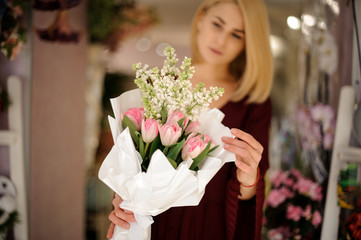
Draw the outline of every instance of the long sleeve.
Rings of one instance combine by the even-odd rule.
[[[246,107],[246,112],[242,111],[243,120],[238,128],[251,134],[264,148],[261,161],[259,165],[260,171],[260,178],[257,185],[256,196],[249,200],[238,200],[240,185],[236,177],[236,167],[233,166],[231,178],[228,182],[227,186],[225,204],[226,228],[227,239],[261,239],[262,217],[262,209],[265,196],[265,189],[264,176],[269,167],[268,155],[269,135],[269,131],[271,119],[271,101],[268,99],[267,101],[261,104],[251,104]]]

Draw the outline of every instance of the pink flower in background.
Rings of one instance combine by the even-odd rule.
[[[322,187],[316,182],[304,177],[300,171],[296,169],[292,169],[288,171],[276,171],[270,176],[271,184],[271,189],[265,201],[264,216],[265,220],[263,224],[266,230],[268,239],[277,239],[281,233],[283,239],[313,239],[315,232],[319,226],[322,219],[320,211],[322,197]],[[277,222],[273,220],[277,218]]]
[[[292,178],[288,178],[284,180],[283,183],[285,185],[290,187],[294,185],[295,182],[294,181]]]
[[[303,178],[300,178],[298,181],[297,185],[294,187],[297,187],[300,193],[306,195],[309,193],[310,189],[313,184],[313,182],[311,180]]]
[[[167,117],[167,123],[172,124],[178,124],[178,121],[184,118],[183,124],[184,128],[187,124],[188,122],[189,121],[187,117],[185,118],[185,115],[182,113],[177,111],[173,111],[171,115]]]
[[[302,212],[303,212],[301,207],[292,205],[289,205],[287,209],[287,213],[286,217],[289,219],[293,220],[294,221],[299,221],[301,217]]]
[[[199,135],[191,134],[187,139],[182,150],[182,159],[185,160],[189,157],[189,158],[193,159],[197,157],[206,147],[209,141],[211,141],[212,140],[208,137],[204,137],[203,138],[201,137],[205,135]]]
[[[322,187],[316,184],[312,184],[309,190],[309,195],[311,199],[317,201],[321,201],[322,199]]]
[[[271,206],[275,208],[276,207],[285,201],[286,197],[286,196],[276,189],[272,189],[274,190],[271,190],[268,196],[267,201]]]
[[[327,150],[328,150],[332,149],[333,145],[334,137],[334,133],[332,132],[333,133],[326,132],[325,136],[324,134],[323,143],[323,147]]]
[[[279,193],[283,195],[287,198],[291,198],[296,194],[290,190],[290,189],[286,187],[282,187],[279,191],[281,192]]]
[[[324,129],[327,129],[331,127],[334,117],[334,112],[331,106],[327,105],[324,105],[320,103],[318,104],[317,104],[310,109],[310,112],[313,120],[322,123]]]
[[[141,129],[141,124],[144,117],[144,108],[130,108],[126,111],[125,115],[132,121],[138,131],[139,130]],[[123,121],[123,115],[122,113],[121,118]]]
[[[142,137],[144,142],[149,143],[151,142],[157,137],[158,133],[158,126],[159,124],[157,120],[153,119],[147,119],[145,120],[143,119],[141,127],[141,131]]]
[[[185,133],[186,135],[190,133],[195,133],[199,132],[200,128],[200,124],[199,121],[191,121],[188,127],[185,129]]]
[[[308,220],[312,217],[311,206],[312,205],[307,205],[305,209],[303,210],[302,215],[302,216]]]
[[[277,170],[279,171],[275,171],[271,174],[270,178],[272,183],[275,187],[279,187],[282,182],[287,178],[286,174],[281,171]]]
[[[312,222],[312,224],[316,227],[321,223],[322,219],[322,217],[319,211],[315,211],[313,215]]]
[[[267,239],[272,240],[285,240],[285,239],[282,233],[277,229],[270,229],[272,230],[268,231],[267,235]]]
[[[296,169],[292,169],[288,172],[293,175],[298,179],[303,177],[302,176],[302,175],[300,171]]]
[[[169,146],[177,142],[180,136],[181,136],[182,130],[179,126],[178,124],[172,124],[166,123],[162,126],[159,126],[159,132],[161,141],[164,147],[165,146]]]

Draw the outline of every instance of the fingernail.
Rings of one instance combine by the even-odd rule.
[[[228,144],[224,144],[223,147],[225,148],[229,148],[229,145]]]

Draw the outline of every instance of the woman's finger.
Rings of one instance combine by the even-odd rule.
[[[258,152],[247,143],[247,142],[239,140],[235,138],[225,137],[223,137],[222,140],[225,143],[224,148],[228,150],[229,150],[231,145],[232,146],[248,151],[248,152],[253,160],[258,164],[261,159],[261,156],[259,152]],[[243,157],[245,157],[244,155]]]
[[[121,218],[120,218],[116,215],[114,210],[110,213],[109,218],[109,220],[116,225],[117,225],[123,228],[128,229],[129,229],[130,226],[129,223]]]
[[[108,239],[112,238],[114,232],[115,224],[112,222],[109,227],[108,229],[107,236]]]
[[[249,165],[243,161],[239,160],[236,160],[235,165],[236,163],[237,168],[241,170],[243,172],[247,174],[251,174],[253,171],[254,167],[253,167]]]
[[[245,149],[241,148],[237,146],[225,144],[224,147],[226,150],[235,154],[237,158],[237,161],[241,161],[250,166],[253,168],[257,168],[259,161],[257,156],[257,159],[254,159],[249,151]]]
[[[263,152],[263,146],[251,135],[241,130],[234,128],[232,128],[231,131],[232,134],[236,137],[246,142],[253,148],[258,152],[261,153]]]
[[[136,220],[133,213],[131,212],[127,212],[120,208],[120,207],[113,209],[115,216],[128,222],[136,222]]]

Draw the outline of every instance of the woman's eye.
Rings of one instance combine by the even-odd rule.
[[[235,33],[232,33],[232,36],[237,39],[241,39],[241,36]]]
[[[216,28],[220,28],[221,26],[219,23],[215,22],[213,22],[213,24]]]

